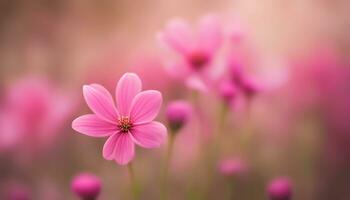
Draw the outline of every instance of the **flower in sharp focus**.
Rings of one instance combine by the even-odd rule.
[[[97,84],[85,85],[83,88],[84,97],[87,104],[94,113],[81,116],[74,120],[72,124],[73,129],[83,134],[94,137],[109,137],[103,147],[103,157],[108,160],[113,160],[122,165],[126,165],[134,158],[135,150],[135,144],[145,148],[154,148],[159,147],[166,137],[167,131],[166,127],[162,124],[154,120],[158,113],[162,103],[162,96],[159,91],[151,90],[141,91],[142,85],[140,78],[135,73],[127,73],[122,76],[117,85],[116,90],[116,106],[111,95],[103,86]]]
[[[81,173],[74,177],[71,183],[71,190],[79,197],[83,200],[93,200],[97,199],[98,195],[100,194],[101,188],[101,182],[99,178],[99,177],[89,173]]]
[[[185,77],[187,85],[191,88],[202,91],[206,90],[203,85],[206,85],[209,79],[211,74],[208,70],[208,67],[212,62],[222,43],[223,37],[222,29],[218,18],[212,15],[207,15],[200,20],[196,34],[191,29],[190,25],[185,21],[181,19],[174,19],[170,21],[159,35],[160,40],[180,55],[181,60],[169,69],[172,74],[182,77]],[[198,81],[202,82],[204,83],[198,83]]]
[[[270,182],[267,188],[267,193],[270,199],[273,200],[290,200],[292,195],[292,187],[289,179],[284,177],[280,177],[275,179]]]
[[[191,105],[187,102],[183,100],[179,100],[169,103],[169,104],[166,110],[166,116],[169,126],[172,131],[172,133],[175,133],[183,127],[189,121],[192,110]]]

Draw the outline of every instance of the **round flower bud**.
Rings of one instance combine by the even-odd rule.
[[[191,106],[188,102],[181,100],[170,102],[166,110],[166,116],[170,129],[175,133],[185,125],[188,121],[190,117],[192,110]]]
[[[223,81],[219,86],[219,94],[224,101],[225,103],[229,103],[236,97],[237,91],[236,87],[234,85],[231,81]]]
[[[73,178],[71,185],[71,188],[74,193],[83,200],[96,200],[101,190],[101,183],[100,178],[92,174],[86,173],[81,173],[83,174],[79,174]]]
[[[270,199],[271,200],[290,200],[292,195],[292,187],[290,182],[288,178],[281,177],[271,181],[267,188],[267,193]]]
[[[242,83],[242,89],[245,95],[249,98],[250,98],[256,95],[261,89],[260,85],[258,83],[255,79],[249,78],[245,78],[243,82]]]

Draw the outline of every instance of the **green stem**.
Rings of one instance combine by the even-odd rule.
[[[210,193],[210,188],[212,187],[212,183],[214,179],[214,176],[216,164],[220,150],[220,145],[223,134],[222,132],[225,130],[225,124],[228,112],[228,108],[227,104],[223,103],[220,108],[219,108],[217,117],[218,120],[216,126],[216,131],[214,132],[212,145],[210,146],[212,147],[207,150],[208,151],[204,161],[207,166],[207,172],[206,172],[208,177],[207,179],[206,192],[207,192],[205,196],[209,199]]]
[[[234,193],[235,179],[234,181],[233,177],[227,177],[229,178],[226,182],[226,195],[225,199],[230,200],[236,199],[234,197]]]
[[[169,136],[169,142],[167,148],[164,164],[163,169],[161,180],[161,198],[162,200],[166,200],[168,197],[168,176],[170,165],[171,160],[173,152],[173,149],[175,137],[173,133],[170,133]]]
[[[130,162],[127,166],[129,174],[131,187],[132,197],[135,200],[137,200],[139,197],[139,192],[138,187],[135,176],[132,163]]]
[[[216,130],[213,135],[214,139],[212,146],[212,150],[210,158],[210,163],[212,164],[216,164],[214,163],[218,156],[220,149],[220,144],[222,139],[223,133],[222,133],[225,129],[225,124],[228,112],[228,108],[227,104],[223,103],[220,108],[218,114],[218,118]]]

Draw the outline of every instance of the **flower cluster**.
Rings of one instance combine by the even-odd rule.
[[[210,15],[202,18],[199,23],[196,33],[192,31],[188,23],[180,19],[171,20],[159,34],[159,39],[179,55],[179,59],[168,68],[171,75],[182,78],[183,82],[192,90],[208,93],[212,92],[218,95],[221,100],[219,104],[225,105],[218,115],[217,134],[211,138],[212,142],[199,145],[201,149],[200,156],[204,158],[209,171],[208,177],[212,172],[213,164],[218,163],[218,171],[227,178],[228,184],[233,179],[239,182],[249,170],[246,161],[239,159],[226,159],[219,161],[218,156],[221,151],[220,145],[223,141],[221,136],[229,124],[226,124],[228,106],[239,96],[249,102],[261,89],[260,85],[247,71],[244,58],[242,54],[243,32],[226,34],[218,17]],[[132,185],[133,197],[138,198],[139,193],[132,165],[135,154],[135,144],[144,148],[158,148],[167,138],[167,129],[162,123],[155,120],[161,108],[162,100],[162,94],[155,90],[148,90],[142,91],[142,81],[136,73],[125,73],[117,83],[115,91],[115,98],[102,86],[96,83],[83,86],[83,95],[87,105],[93,113],[80,116],[72,122],[72,127],[75,131],[91,137],[108,137],[103,147],[103,157],[107,160],[112,160],[121,165],[128,165]],[[161,195],[163,199],[167,198],[169,170],[176,140],[182,134],[178,134],[193,118],[197,118],[199,126],[204,127],[202,120],[198,99],[193,104],[186,100],[174,100],[169,102],[165,112],[165,116],[170,133],[168,139],[167,149],[164,161],[164,168],[161,175],[162,182]],[[83,199],[95,199],[100,191],[100,184],[97,178],[90,175],[82,175],[73,179],[72,190]],[[290,187],[278,182],[268,187],[268,194],[271,199],[287,198]],[[226,58],[221,73],[216,63],[221,58],[219,54],[226,40],[230,38],[229,45],[229,51],[224,53]],[[252,143],[251,139],[245,142]]]

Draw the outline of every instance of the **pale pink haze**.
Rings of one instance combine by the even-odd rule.
[[[169,47],[180,55],[180,61],[169,68],[169,72],[175,76],[185,78],[187,86],[193,89],[203,91],[207,90],[206,86],[210,80],[210,69],[207,67],[212,64],[215,56],[221,46],[223,38],[223,34],[221,29],[221,25],[217,17],[212,15],[207,15],[200,20],[196,32],[193,31],[188,23],[182,19],[174,19],[170,21],[159,35],[160,40],[166,44]]]
[[[155,148],[160,146],[166,138],[167,130],[165,126],[159,122],[153,121],[159,112],[162,102],[162,96],[160,92],[155,90],[150,90],[142,91],[142,84],[140,79],[135,73],[126,73],[120,79],[116,87],[116,104],[110,93],[102,86],[98,84],[87,85],[83,86],[83,94],[87,104],[94,114],[89,114],[81,116],[74,120],[71,127],[78,132],[93,137],[108,137],[103,148],[103,157],[108,160],[113,160],[122,165],[126,165],[134,158],[135,152],[135,144],[145,148]]]
[[[28,76],[15,81],[8,88],[7,86],[4,101],[0,109],[2,111],[0,115],[0,150],[4,147],[9,148],[15,148],[25,154],[36,152],[41,149],[52,147],[53,144],[57,143],[57,137],[61,128],[63,128],[74,108],[74,99],[69,93],[62,90],[49,81],[47,78],[39,76]]]

